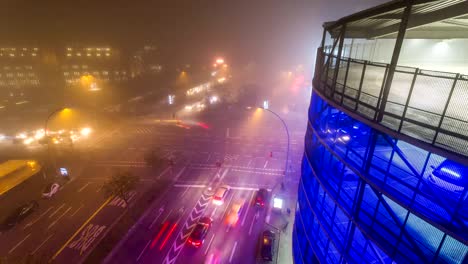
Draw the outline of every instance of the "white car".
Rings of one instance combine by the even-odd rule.
[[[223,185],[219,187],[218,187],[215,192],[213,196],[213,203],[216,205],[222,205],[229,191],[230,187],[227,185]]]
[[[50,198],[57,193],[60,187],[61,186],[57,183],[50,183],[45,187],[43,192],[42,195],[43,198]]]

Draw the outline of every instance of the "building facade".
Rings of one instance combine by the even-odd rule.
[[[468,263],[468,99],[468,54],[464,49],[468,35],[468,4],[464,1],[394,1],[345,17],[337,21],[325,23],[322,44],[318,50],[306,136],[293,237],[293,252],[295,263]]]

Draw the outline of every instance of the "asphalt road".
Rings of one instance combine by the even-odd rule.
[[[237,114],[226,113],[203,117],[194,123],[195,125],[186,131],[190,136],[177,139],[180,145],[171,145],[175,148],[181,147],[186,156],[184,164],[179,164],[174,184],[169,188],[162,199],[156,202],[141,221],[136,231],[130,234],[119,248],[107,259],[107,263],[202,263],[214,253],[224,263],[257,263],[259,259],[260,234],[265,228],[265,219],[272,213],[270,208],[259,209],[252,205],[257,188],[266,188],[270,190],[277,187],[283,176],[286,153],[286,142],[280,122],[265,112],[252,111]],[[195,248],[185,243],[198,219],[203,216],[210,216],[213,220],[213,224],[201,248]],[[221,184],[231,185],[231,190],[224,204],[220,206],[214,205],[211,199],[212,191]],[[236,225],[230,228],[226,223],[226,218],[232,204],[240,200],[245,201],[243,210]],[[296,169],[299,164],[301,135],[300,128],[293,129],[291,161]],[[217,160],[225,160],[220,168],[214,166]],[[163,143],[171,138],[167,134],[168,138],[160,137]]]
[[[39,201],[39,209],[11,230],[0,235],[0,256],[9,262],[16,263],[30,256],[33,260],[45,262],[53,259],[56,263],[81,262],[99,242],[102,237],[124,212],[124,204],[116,198],[106,199],[102,192],[102,186],[106,179],[118,170],[129,170],[140,177],[141,181],[135,192],[135,198],[160,179],[168,179],[174,182],[164,197],[146,217],[147,230],[144,235],[130,239],[128,249],[115,258],[129,259],[130,263],[137,260],[147,263],[156,263],[155,259],[181,263],[191,258],[201,262],[208,255],[214,253],[233,263],[255,263],[258,241],[268,209],[260,210],[257,216],[254,207],[250,205],[255,190],[261,187],[272,189],[282,178],[286,153],[286,138],[280,122],[267,112],[243,111],[233,110],[229,112],[214,112],[210,115],[186,116],[181,123],[149,116],[118,123],[98,135],[85,146],[76,146],[84,155],[85,162],[73,168],[73,176],[53,198]],[[213,217],[214,223],[202,248],[196,250],[179,243],[185,239],[198,218],[205,213]],[[173,156],[176,161],[174,168],[165,168],[162,172],[156,173],[144,163],[144,156],[147,152],[156,149],[165,157]],[[240,197],[248,201],[237,226],[227,231],[223,220],[230,203]],[[221,182],[233,187],[224,206],[214,207],[205,191],[208,186],[214,187]],[[301,145],[303,133],[298,132],[291,142],[293,148]],[[176,225],[160,234],[161,238],[154,239],[166,222]],[[224,161],[221,169],[215,166],[216,161]],[[298,163],[301,152],[291,158]],[[150,240],[154,245],[147,246]]]

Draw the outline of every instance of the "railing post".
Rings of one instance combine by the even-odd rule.
[[[445,105],[442,113],[440,118],[438,126],[435,132],[434,139],[433,137],[432,145],[434,145],[436,141],[442,124],[452,96],[458,80],[460,78],[460,74],[458,73],[457,73],[454,80]]]
[[[416,68],[415,71],[409,91],[408,95],[404,108],[401,119],[400,124],[398,129],[398,133],[400,133],[402,128],[403,124],[410,101],[412,96],[412,92],[418,75],[419,73],[419,68]]]
[[[365,73],[368,61],[365,61],[363,67],[362,71],[361,78],[358,90],[358,93],[356,99],[356,103],[354,111],[357,111],[359,103],[359,100],[363,84],[364,79],[365,77]]]
[[[388,64],[385,68],[385,71],[381,86],[378,99],[377,102],[373,119],[375,121],[379,112],[379,109],[381,102],[383,90],[384,84],[385,86],[386,79],[388,72],[389,67]]]
[[[383,118],[389,93],[392,83],[394,74],[397,64],[399,57],[407,26],[410,14],[411,14],[412,0],[407,0],[407,5],[404,11],[402,16],[398,33],[390,65],[388,74],[384,88],[383,92],[382,101],[377,118],[377,122],[381,122]]]
[[[344,37],[345,39],[346,24],[344,24],[341,29],[339,42],[337,58],[332,84],[332,89],[331,98],[333,101],[334,94],[336,89],[336,85],[339,71],[340,71],[339,67],[340,67],[341,58],[343,49]]]
[[[343,102],[345,94],[345,90],[346,88],[348,75],[350,66],[351,59],[352,58],[348,57],[347,62],[347,66],[346,70],[345,75],[343,86],[343,90],[341,100],[340,105],[343,105]]]

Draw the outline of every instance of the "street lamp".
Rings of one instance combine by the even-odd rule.
[[[50,161],[52,160],[50,152],[50,142],[48,134],[48,123],[51,117],[60,112],[65,111],[71,111],[71,109],[65,107],[61,107],[50,113],[45,122],[44,129],[44,133],[47,146],[47,153]],[[54,161],[54,170],[56,170],[56,165]]]
[[[286,178],[286,176],[288,169],[289,158],[290,146],[290,137],[289,130],[285,122],[278,114],[273,111],[269,109],[269,101],[267,100],[266,99],[263,103],[263,107],[257,107],[273,114],[275,116],[280,120],[286,132],[287,136],[287,149],[285,165],[285,170],[284,175]]]

